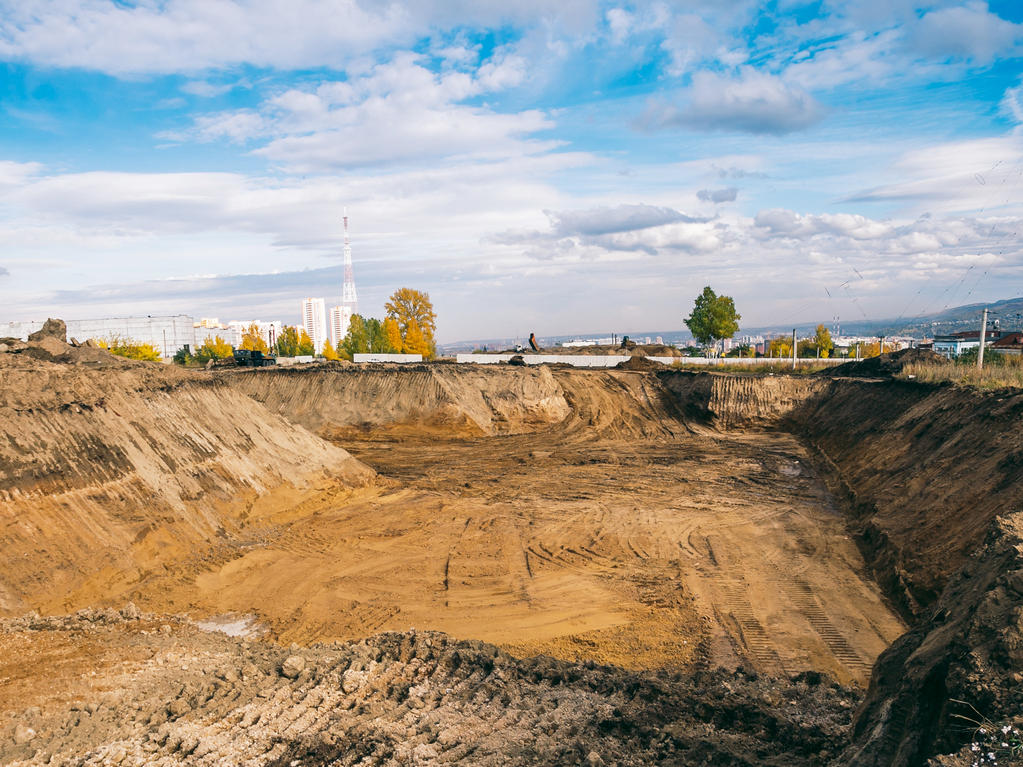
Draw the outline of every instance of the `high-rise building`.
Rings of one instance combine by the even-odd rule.
[[[348,309],[348,317],[358,313],[358,304],[352,267],[351,248],[349,240],[347,211],[345,207],[343,216],[344,230],[344,275],[342,308]]]
[[[302,301],[302,315],[304,329],[312,341],[317,354],[321,353],[327,341],[327,331],[324,298],[309,298]]]
[[[330,309],[330,329],[332,342],[336,345],[346,337],[350,325],[352,314],[351,306],[337,306]]]

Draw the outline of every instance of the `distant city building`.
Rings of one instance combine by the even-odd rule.
[[[218,318],[201,318],[199,323],[195,324],[195,327],[213,328],[220,329],[223,327],[220,323]]]
[[[278,321],[239,320],[227,323],[228,329],[232,336],[228,341],[236,348],[241,348],[243,337],[254,324],[262,340],[272,351],[282,332],[282,323]]]
[[[116,339],[130,340],[151,345],[160,352],[163,358],[168,359],[184,346],[194,342],[194,319],[185,315],[176,316],[138,317],[78,320],[66,320],[67,338],[83,342],[89,339],[108,341]],[[41,329],[44,321],[0,323],[0,337],[11,337],[26,340],[28,335]]]
[[[303,327],[312,341],[317,354],[321,353],[327,341],[327,329],[324,298],[310,298],[302,300],[302,309]]]
[[[332,342],[335,346],[343,340],[347,334],[350,326],[352,314],[352,307],[347,305],[332,307],[330,310],[330,333]]]

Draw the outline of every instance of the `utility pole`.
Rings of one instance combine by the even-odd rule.
[[[983,369],[983,361],[985,341],[986,334],[987,316],[988,310],[984,308],[982,318],[982,324],[980,332],[980,342],[977,361],[977,369]]]
[[[792,334],[792,366],[794,371],[796,369],[797,359],[797,350],[796,333],[796,329],[793,329]]]
[[[879,335],[879,358],[884,352],[883,346],[884,344],[884,338],[886,338],[882,335]]]

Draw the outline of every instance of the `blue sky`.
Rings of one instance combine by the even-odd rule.
[[[173,0],[138,2],[95,0],[0,0],[0,320],[164,314],[296,321],[303,296],[341,300],[341,209],[348,208],[361,310],[378,317],[388,294],[403,285],[429,291],[438,311],[438,340],[679,328],[704,284],[734,297],[746,327],[793,322],[882,319],[1023,293],[1023,6],[1010,2],[654,2],[320,2],[316,0]]]

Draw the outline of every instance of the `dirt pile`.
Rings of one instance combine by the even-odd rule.
[[[615,368],[620,370],[641,371],[650,372],[664,369],[665,365],[655,360],[650,359],[645,355],[632,355],[629,360],[618,363]]]
[[[232,388],[263,403],[271,412],[278,413],[314,432],[339,438],[358,438],[360,433],[373,429],[385,429],[393,436],[478,436],[536,431],[563,420],[570,411],[561,389],[546,366],[531,367],[428,365],[372,365],[330,368],[266,369],[228,374],[223,378]]]
[[[816,372],[813,376],[830,378],[839,377],[864,377],[868,378],[893,377],[902,373],[906,366],[913,364],[944,365],[951,364],[945,357],[930,350],[911,348],[858,361],[852,361]]]
[[[33,621],[34,630],[10,621],[0,639],[5,650],[30,641],[46,647],[57,658],[66,643],[87,640],[94,646],[93,662],[60,660],[70,680],[83,680],[60,696],[49,696],[38,686],[34,696],[0,697],[17,705],[0,724],[0,763],[65,765],[228,764],[268,765],[443,764],[633,765],[652,764],[821,765],[843,744],[859,693],[811,673],[779,681],[748,672],[700,671],[690,676],[671,672],[636,672],[588,663],[564,663],[545,657],[517,660],[490,644],[455,641],[441,633],[417,632],[382,634],[357,643],[285,648],[198,633],[180,622],[125,620],[97,624],[73,619],[66,628]],[[33,673],[20,668],[21,688],[30,689]],[[6,692],[15,682],[3,677],[0,688]]]
[[[131,593],[160,602],[152,579],[186,577],[211,548],[246,545],[280,514],[331,488],[334,493],[370,480],[372,472],[341,449],[325,443],[206,376],[158,364],[125,362],[91,364],[88,355],[112,356],[101,350],[71,347],[50,336],[27,345],[41,354],[0,354],[0,496],[1,541],[6,561],[0,573],[0,615],[32,608],[57,613]],[[72,365],[51,360],[85,354]]]
[[[950,581],[936,604],[912,630],[898,640],[878,659],[865,702],[856,715],[853,746],[844,755],[840,763],[860,767],[910,767],[938,754],[952,753],[973,739],[978,727],[1020,716],[1023,702],[1023,512],[995,520],[984,543]]]

